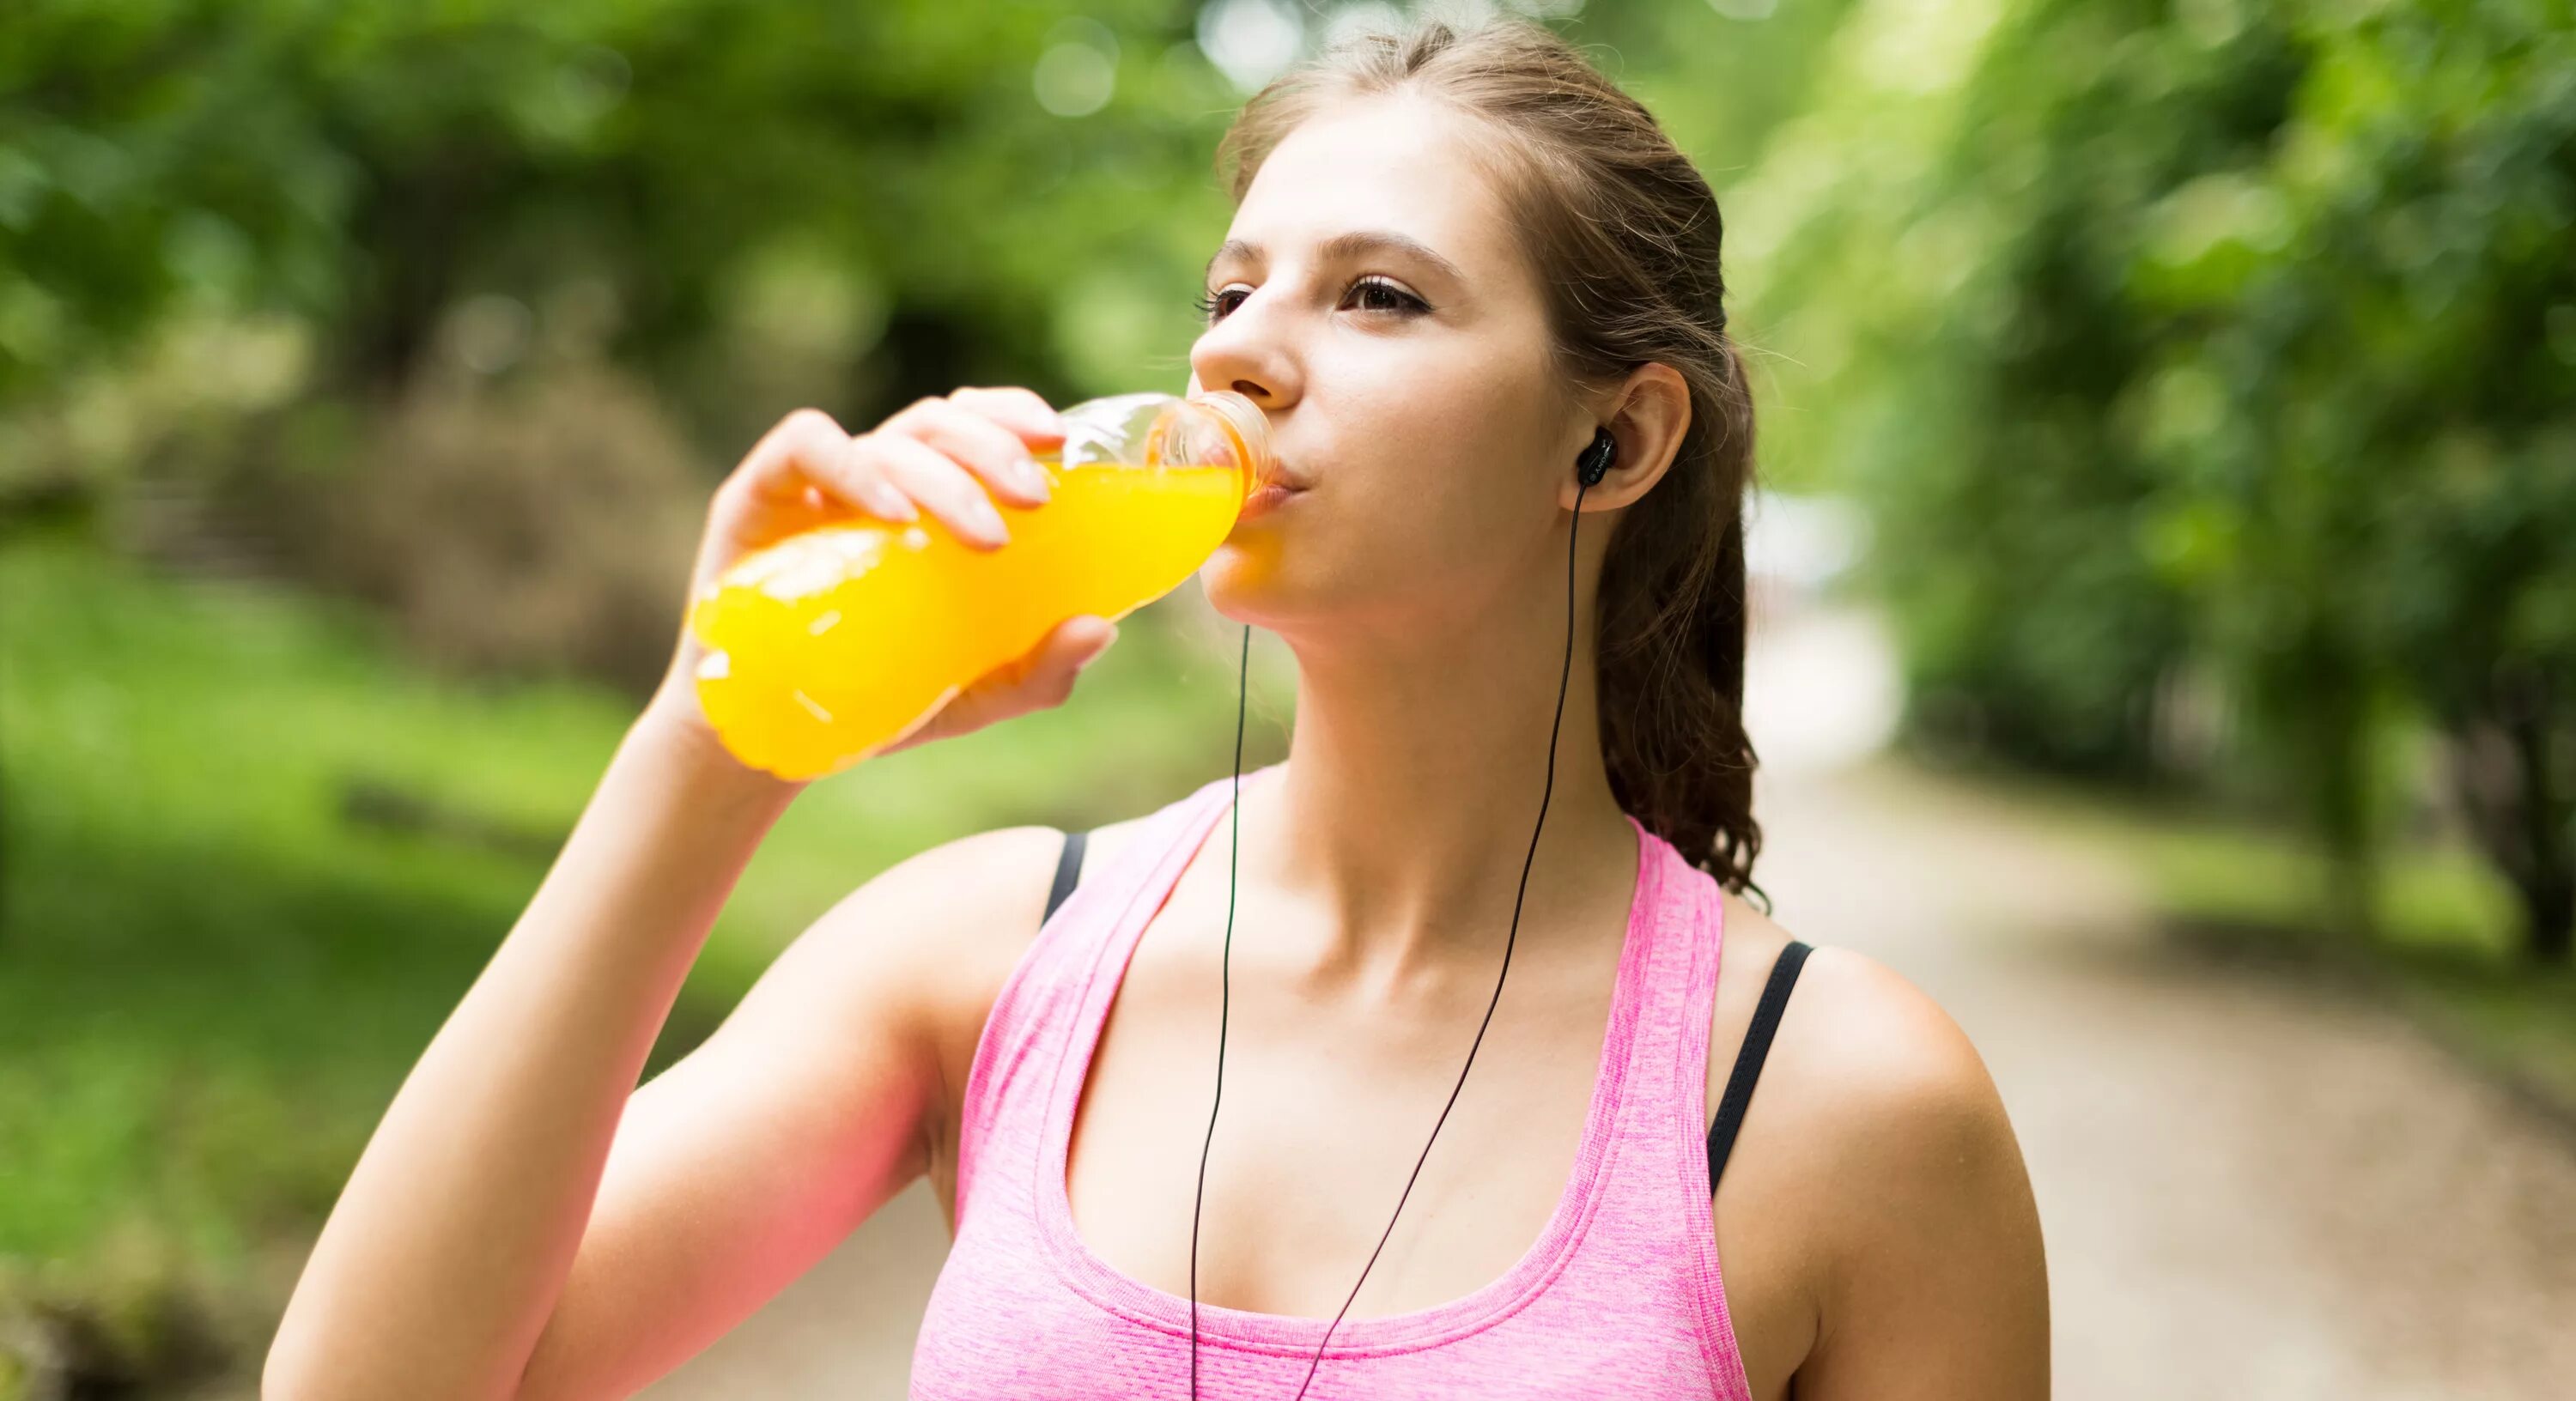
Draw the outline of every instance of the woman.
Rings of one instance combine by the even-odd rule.
[[[2027,1181],[1994,1088],[1954,1024],[1902,980],[1858,955],[1824,949],[1749,1035],[1790,937],[1744,898],[1759,842],[1739,707],[1744,649],[1741,495],[1750,466],[1751,409],[1721,308],[1718,213],[1707,186],[1643,111],[1544,29],[1509,24],[1362,41],[1256,96],[1226,140],[1238,212],[1212,266],[1192,386],[1240,390],[1269,413],[1290,491],[1242,521],[1200,575],[1218,611],[1286,638],[1301,667],[1290,759],[1092,834],[1073,898],[1049,909],[1065,833],[1012,827],[927,850],[865,884],[798,939],[707,1043],[639,1090],[634,1081],[720,904],[793,788],[730,762],[693,706],[685,641],[542,888],[391,1105],[317,1244],[268,1362],[271,1397],[606,1397],[638,1389],[737,1324],[916,1177],[929,1175],[959,1232],[914,1361],[917,1396],[2029,1398],[2047,1391],[2044,1266]],[[825,513],[932,518],[985,547],[1006,537],[987,495],[1034,507],[1027,449],[1051,441],[1052,412],[1025,390],[960,390],[854,437],[813,411],[782,421],[716,493],[696,578]],[[912,744],[1060,702],[1115,630],[1083,617],[956,700]],[[1493,989],[1508,927],[1515,960],[1455,1109],[1424,1146]],[[1537,774],[1563,661],[1570,571],[1577,665],[1552,773]],[[1704,1144],[1739,1062],[1761,1093]],[[1222,1117],[1209,1129],[1221,1000],[1228,1030]]]

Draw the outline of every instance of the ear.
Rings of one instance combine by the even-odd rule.
[[[1637,367],[1618,387],[1590,400],[1571,447],[1562,456],[1567,467],[1561,492],[1562,505],[1572,510],[1579,489],[1586,513],[1621,508],[1643,497],[1668,470],[1691,423],[1692,406],[1687,382],[1676,370],[1658,361]],[[1599,426],[1609,428],[1619,446],[1613,467],[1598,485],[1582,490],[1573,470],[1574,460]]]

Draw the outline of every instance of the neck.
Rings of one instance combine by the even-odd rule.
[[[1625,909],[1636,869],[1637,839],[1612,796],[1600,750],[1589,608],[1581,608],[1550,787],[1547,755],[1567,643],[1560,627],[1531,627],[1525,619],[1564,615],[1561,584],[1552,608],[1490,610],[1494,623],[1446,629],[1431,643],[1412,637],[1403,648],[1301,646],[1297,710],[1288,763],[1275,782],[1243,791],[1243,853],[1316,921],[1326,961],[1396,969],[1453,955],[1487,957],[1503,943],[1528,861],[1527,895],[1520,908],[1521,948],[1552,930],[1589,927],[1605,909]],[[1544,827],[1531,854],[1545,796]]]

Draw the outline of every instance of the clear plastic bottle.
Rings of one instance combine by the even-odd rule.
[[[696,678],[701,707],[727,749],[745,764],[794,780],[812,779],[843,769],[907,737],[978,676],[1024,654],[1065,618],[1087,613],[1117,619],[1186,580],[1227,537],[1248,494],[1271,471],[1267,419],[1249,399],[1228,390],[1188,397],[1145,392],[1091,400],[1063,410],[1063,448],[1037,454],[1052,494],[1034,509],[999,502],[1011,539],[994,552],[966,546],[931,518],[899,525],[863,518],[802,533],[740,559],[691,606],[690,628],[705,650]]]

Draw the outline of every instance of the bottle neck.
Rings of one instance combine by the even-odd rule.
[[[1219,422],[1235,451],[1238,499],[1249,496],[1254,489],[1273,474],[1274,468],[1268,418],[1258,405],[1240,393],[1229,390],[1205,391],[1191,398],[1192,403],[1205,407]]]

